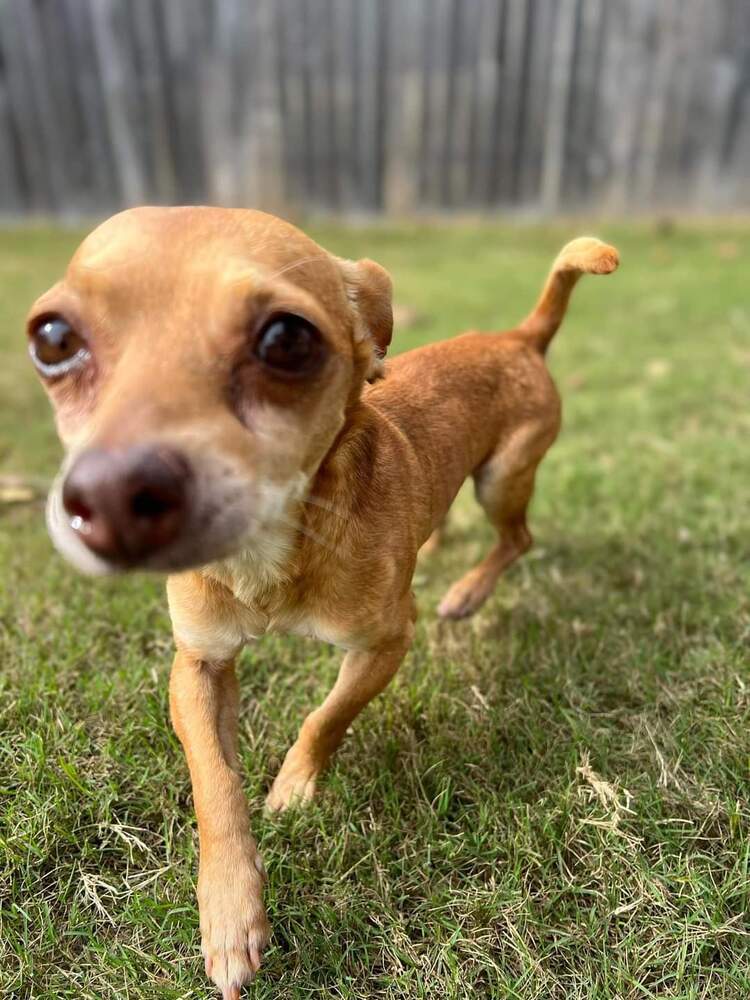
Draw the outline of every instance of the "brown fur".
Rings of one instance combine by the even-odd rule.
[[[70,460],[87,448],[122,449],[147,440],[180,445],[196,469],[206,469],[204,490],[216,501],[219,482],[230,481],[255,511],[273,486],[280,493],[267,525],[228,540],[208,521],[168,553],[143,562],[147,568],[170,570],[168,593],[177,649],[170,686],[171,718],[188,757],[202,849],[198,890],[206,971],[230,999],[256,971],[269,933],[262,902],[263,870],[251,832],[238,769],[236,742],[238,700],[233,661],[244,642],[271,629],[309,634],[337,643],[347,650],[338,680],[325,702],[308,716],[268,795],[269,808],[280,809],[311,797],[318,777],[358,712],[389,682],[410,644],[416,612],[410,585],[418,551],[438,530],[464,479],[473,474],[479,501],[498,532],[498,541],[483,561],[453,585],[440,606],[441,616],[455,618],[470,614],[488,597],[500,573],[532,544],[525,517],[537,465],[560,429],[560,403],[542,356],[565,311],[572,287],[582,272],[605,273],[617,267],[616,251],[592,239],[575,240],[559,255],[535,311],[517,329],[503,333],[471,333],[401,355],[385,364],[385,378],[377,380],[391,336],[390,281],[382,268],[370,261],[346,262],[332,257],[290,225],[260,213],[214,209],[144,209],[116,215],[86,240],[73,259],[64,280],[35,305],[30,319],[52,312],[63,314],[92,344],[93,360],[85,372],[47,384]],[[304,382],[283,382],[246,359],[247,331],[272,309],[300,312],[325,334],[331,358],[321,372]],[[80,545],[57,520],[53,496],[50,519],[53,538],[77,562]],[[296,476],[305,488],[288,492]]]

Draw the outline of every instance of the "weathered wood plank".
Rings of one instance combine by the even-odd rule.
[[[565,175],[562,188],[567,199],[566,208],[584,206],[594,190],[598,193],[606,168],[606,151],[602,145],[602,137],[598,129],[598,116],[601,99],[601,75],[609,69],[604,67],[604,44],[607,28],[608,5],[606,0],[579,0],[580,4],[577,45],[572,57],[574,78],[569,101],[569,128],[566,140]]]
[[[450,82],[447,98],[447,129],[442,203],[449,207],[467,205],[472,169],[470,160],[472,149],[472,108],[475,101],[475,77],[478,54],[478,29],[481,12],[481,0],[453,0],[451,28]]]
[[[707,59],[702,96],[706,124],[702,136],[702,145],[697,158],[695,193],[697,200],[712,210],[730,207],[727,199],[728,193],[723,184],[723,164],[732,98],[742,74],[743,58],[736,58],[740,51],[744,53],[748,36],[738,39],[735,34],[736,26],[731,3],[714,7],[705,17],[710,17],[708,32],[714,43],[707,49],[701,50]]]
[[[469,198],[472,203],[487,204],[492,200],[493,179],[496,172],[497,136],[499,131],[502,100],[499,86],[503,36],[508,5],[506,0],[483,0],[478,29],[478,45],[473,113],[474,117],[470,190]]]
[[[427,207],[438,207],[442,201],[443,187],[442,182],[448,125],[447,109],[449,88],[450,33],[451,0],[434,0],[426,6],[424,27],[425,39],[425,62],[421,180],[421,195]]]
[[[175,200],[177,191],[173,152],[169,135],[169,112],[165,90],[165,75],[167,71],[158,39],[159,30],[153,0],[130,0],[132,25],[135,44],[139,51],[145,139],[150,151],[151,176],[150,181],[153,196],[157,202],[169,203]]]
[[[245,23],[247,44],[240,47],[240,58],[248,71],[248,88],[241,91],[243,99],[239,140],[240,144],[239,161],[242,167],[239,185],[241,203],[279,211],[283,209],[283,145],[277,72],[278,58],[274,0],[256,0],[255,10]]]
[[[22,174],[21,165],[17,157],[17,138],[15,134],[15,127],[10,110],[6,82],[2,73],[0,73],[0,135],[4,137],[4,141],[0,142],[0,213],[14,216],[24,214],[28,208],[26,184]]]
[[[247,45],[240,45],[240,36],[244,35],[245,5],[239,0],[224,0],[219,4],[209,6],[199,12],[204,19],[201,49],[194,53],[194,74],[198,80],[196,116],[194,126],[200,136],[204,159],[206,194],[210,202],[228,205],[241,203],[240,174],[245,171],[239,155],[236,122],[234,118],[235,97],[240,96],[247,102],[248,96],[245,91],[247,81],[242,71],[243,60],[252,58],[252,52],[243,51]]]
[[[610,70],[604,76],[601,127],[606,132],[610,165],[609,175],[603,193],[603,204],[607,211],[622,212],[629,206],[633,167],[636,159],[644,94],[648,86],[651,59],[647,46],[649,13],[642,0],[634,0],[626,5],[614,5],[608,20],[608,50],[605,56],[605,63]]]
[[[107,127],[123,199],[126,204],[136,204],[145,201],[146,189],[143,165],[139,155],[137,140],[128,111],[128,76],[121,43],[115,24],[117,9],[117,0],[99,0],[91,5],[92,25],[97,47],[100,74],[107,113]]]
[[[532,9],[534,13],[531,25],[531,44],[529,52],[528,73],[524,87],[523,100],[524,109],[514,165],[514,200],[519,207],[532,208],[538,212],[541,207],[541,176],[545,134],[551,98],[550,81],[555,33],[555,12],[561,0],[535,0]]]
[[[523,126],[525,101],[529,86],[530,51],[533,26],[532,13],[533,0],[508,0],[502,36],[500,40],[501,64],[498,82],[499,92],[499,105],[497,111],[497,127],[494,137],[493,161],[495,168],[492,178],[490,197],[492,202],[509,205],[515,200],[514,166]]]
[[[106,112],[90,13],[90,0],[60,0],[59,6],[67,26],[66,43],[74,80],[79,98],[83,129],[81,153],[89,165],[90,188],[89,195],[93,212],[100,212],[120,205],[114,193],[119,191],[119,183],[107,129]]]
[[[389,75],[389,93],[388,97],[389,117],[385,142],[384,197],[387,211],[394,215],[413,213],[419,204],[419,169],[423,90],[421,67],[422,63],[421,0],[402,0],[394,8],[390,26],[389,41],[392,63]]]
[[[549,99],[546,108],[546,126],[544,139],[541,184],[541,204],[544,212],[551,214],[560,210],[565,161],[565,140],[568,127],[569,98],[572,79],[573,59],[576,29],[577,7],[576,0],[559,0],[554,11],[554,39]]]
[[[331,0],[331,16],[332,70],[334,139],[336,152],[335,167],[337,178],[337,189],[340,209],[345,212],[352,212],[358,207],[356,146],[353,141],[355,135],[358,106],[355,87],[356,72],[355,51],[352,42],[354,35],[354,6],[358,0]]]
[[[46,77],[44,87],[49,99],[49,111],[54,117],[54,153],[61,164],[64,212],[73,216],[95,210],[95,180],[86,140],[86,129],[78,83],[78,68],[72,57],[72,46],[63,4],[47,4],[38,6],[29,5],[26,12],[31,15],[28,28],[35,36],[35,75],[41,71]]]
[[[384,135],[383,120],[382,95],[386,71],[384,45],[386,4],[384,0],[371,0],[366,4],[355,4],[357,15],[355,25],[357,60],[355,67],[358,79],[358,100],[355,127],[360,203],[363,210],[370,212],[378,210],[380,206]]]
[[[52,212],[61,210],[60,200],[64,184],[60,164],[54,152],[54,135],[50,134],[50,113],[40,106],[40,101],[46,102],[48,97],[43,85],[45,78],[40,66],[35,66],[26,41],[28,11],[22,0],[0,4],[0,51],[5,68],[7,91],[7,105],[15,127],[13,133],[17,139],[19,159],[28,182],[30,207],[32,211]],[[31,76],[35,81],[30,85]]]
[[[199,90],[200,76],[196,66],[201,52],[207,43],[206,32],[202,30],[202,19],[198,8],[185,0],[175,3],[170,0],[154,0],[159,21],[159,41],[163,48],[163,59],[167,72],[165,78],[165,99],[169,108],[170,134],[177,187],[177,196],[179,201],[198,202],[206,199],[209,187],[205,167],[206,152],[200,127],[201,107]]]

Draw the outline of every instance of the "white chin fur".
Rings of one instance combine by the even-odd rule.
[[[89,550],[71,526],[62,504],[61,480],[57,479],[53,485],[48,496],[46,508],[46,519],[49,535],[57,551],[78,570],[84,574],[96,576],[108,575],[116,572],[115,568]]]

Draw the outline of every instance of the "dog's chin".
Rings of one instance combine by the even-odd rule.
[[[91,550],[72,526],[63,506],[60,490],[54,488],[49,494],[47,506],[47,524],[49,535],[57,551],[82,574],[93,576],[110,576],[136,571],[159,573],[173,573],[196,569],[231,557],[248,548],[248,530],[246,518],[240,515],[223,519],[223,524],[206,525],[205,523],[189,525],[174,542],[162,549],[153,551],[133,560],[109,560]]]

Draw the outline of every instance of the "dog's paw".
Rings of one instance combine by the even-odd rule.
[[[266,799],[266,809],[271,812],[279,812],[295,806],[301,806],[310,802],[314,797],[319,769],[291,747]]]
[[[262,899],[265,871],[260,855],[255,852],[246,852],[239,861],[226,856],[201,867],[198,885],[198,896],[202,944],[206,973],[221,991],[223,1000],[239,1000],[243,985],[251,981],[259,969],[263,952],[268,943],[270,931]]]
[[[444,619],[461,619],[472,615],[487,599],[494,587],[495,580],[477,569],[471,571],[451,586],[438,607],[438,615]]]

